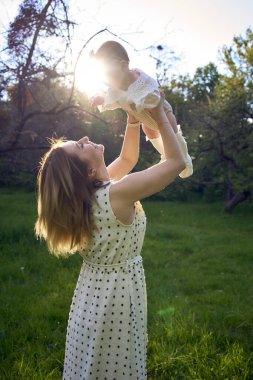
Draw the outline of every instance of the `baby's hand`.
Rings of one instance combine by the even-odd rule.
[[[98,105],[102,105],[104,102],[104,97],[102,96],[96,96],[91,98],[91,103],[90,103],[92,107],[97,107]]]

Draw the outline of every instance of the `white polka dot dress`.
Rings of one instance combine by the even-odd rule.
[[[93,238],[86,250],[81,252],[83,261],[71,304],[67,329],[63,375],[63,380],[130,380],[147,380],[146,357],[148,337],[147,330],[147,298],[145,277],[141,254],[146,228],[146,217],[140,201],[135,202],[135,214],[133,223],[128,225],[124,224],[117,219],[111,207],[109,193],[112,182],[104,183],[102,187],[96,190],[95,197],[96,202],[92,204],[93,213],[98,229],[94,231]]]

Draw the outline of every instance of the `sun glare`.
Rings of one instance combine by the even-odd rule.
[[[76,71],[76,75],[75,84],[77,88],[81,91],[86,93],[89,98],[97,94],[101,90],[105,88],[104,82],[103,68],[101,63],[92,58],[88,57],[81,60],[78,64]]]

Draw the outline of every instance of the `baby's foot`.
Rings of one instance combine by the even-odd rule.
[[[188,149],[187,144],[183,135],[182,136],[182,131],[180,125],[178,125],[178,131],[176,134],[176,136],[182,150],[183,156],[185,161],[186,167],[179,175],[182,178],[186,178],[192,175],[193,171],[192,159],[191,158],[188,152]]]

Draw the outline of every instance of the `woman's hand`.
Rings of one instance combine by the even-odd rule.
[[[160,100],[157,106],[153,108],[148,109],[148,110],[151,115],[155,120],[157,119],[157,115],[160,115],[162,111],[161,111],[163,107],[163,103],[165,98],[163,90],[160,90]],[[142,128],[147,137],[150,139],[158,138],[160,135],[160,131],[158,130],[153,130],[149,128],[144,125],[142,125]]]
[[[138,121],[134,116],[127,112],[127,123],[130,124],[134,124],[138,122]]]
[[[152,116],[156,119],[157,116],[160,115],[163,109],[164,103],[165,98],[164,91],[160,89],[160,100],[157,106],[153,108],[150,108],[149,111]]]

